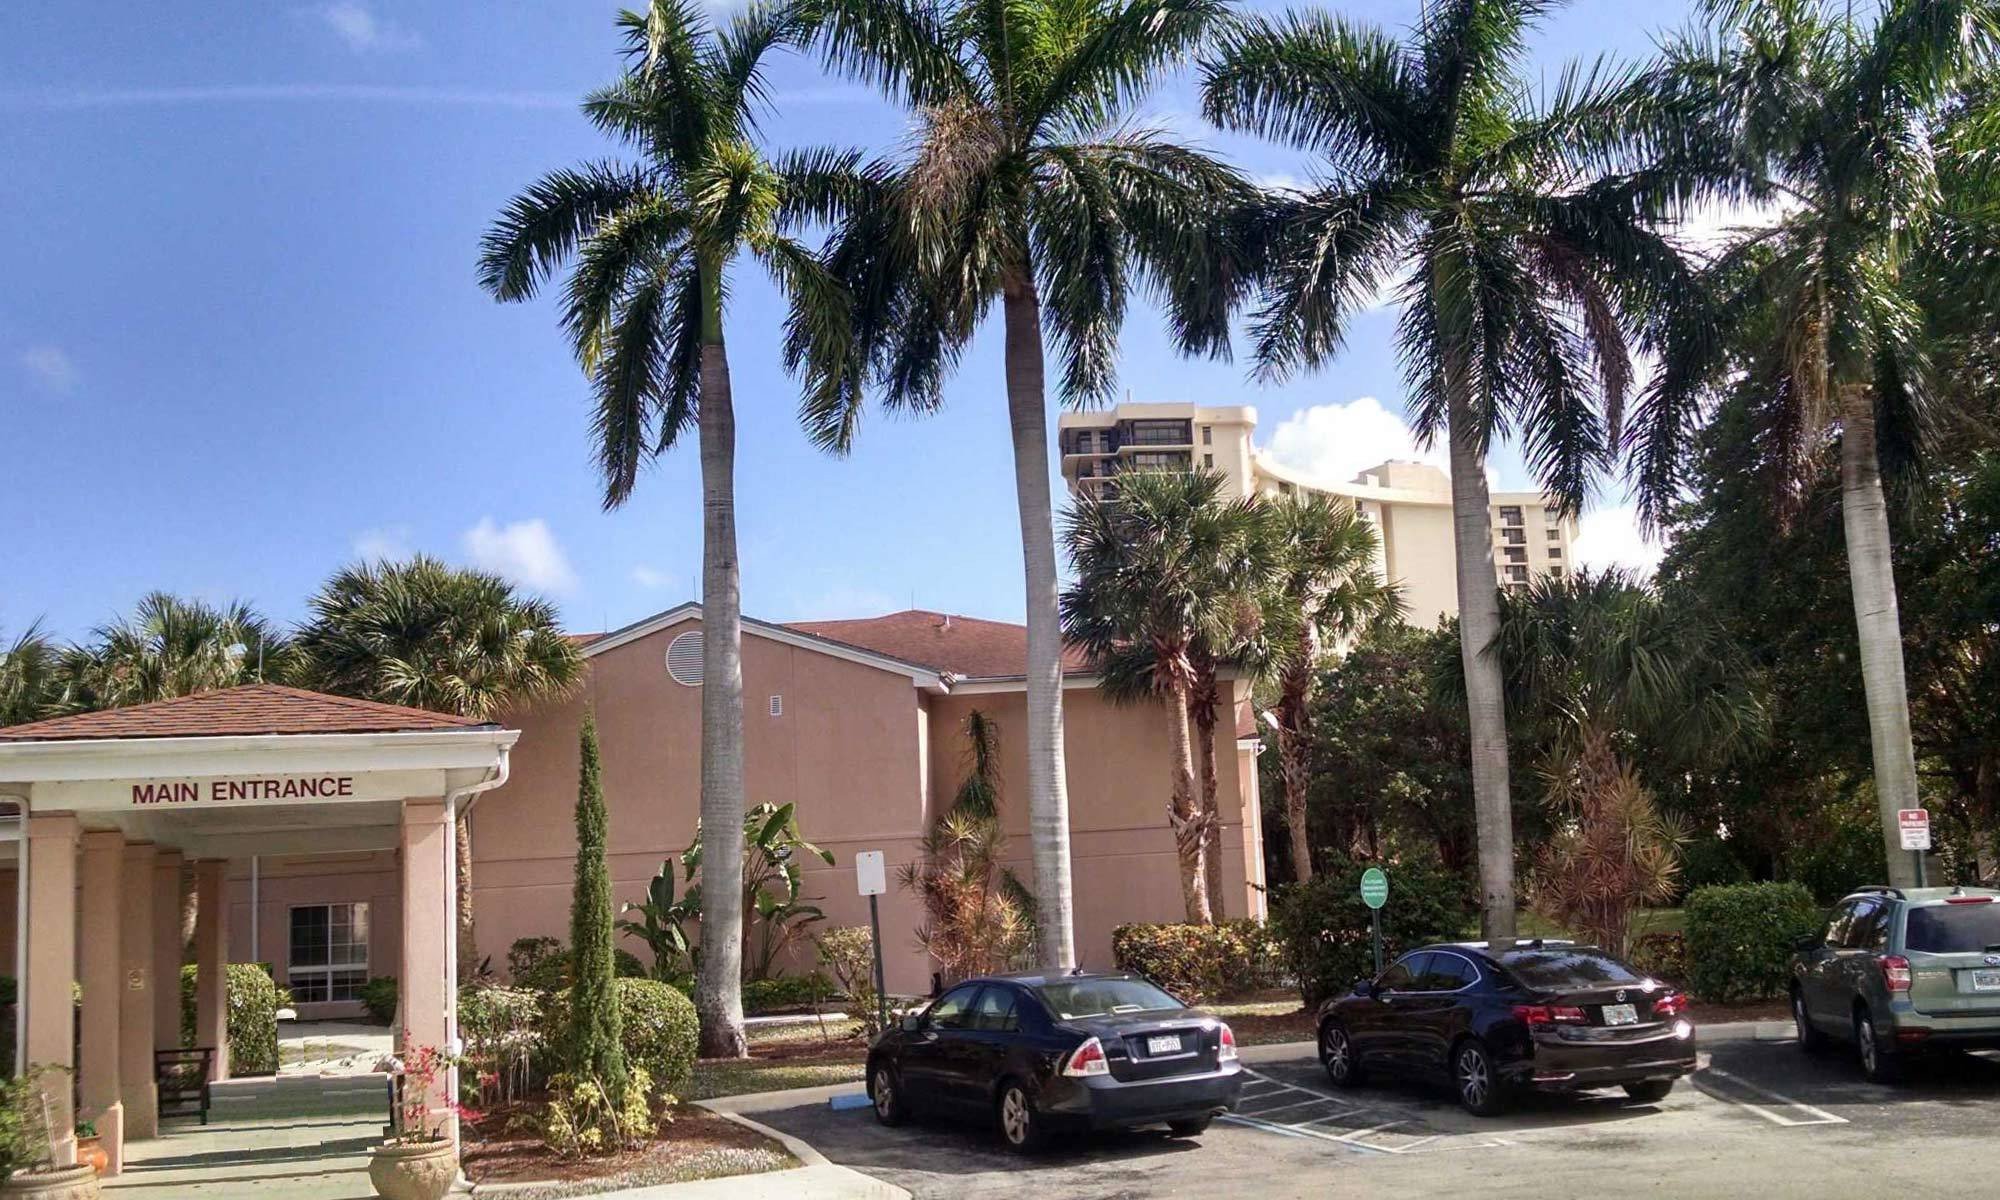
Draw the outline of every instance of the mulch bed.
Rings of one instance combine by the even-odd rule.
[[[479,1184],[549,1182],[549,1189],[535,1189],[533,1195],[566,1196],[689,1179],[784,1169],[798,1164],[781,1145],[754,1131],[695,1106],[676,1106],[671,1123],[663,1126],[659,1138],[634,1151],[579,1159],[559,1159],[548,1151],[530,1125],[531,1105],[517,1104],[492,1108],[466,1129],[462,1165],[468,1178]]]

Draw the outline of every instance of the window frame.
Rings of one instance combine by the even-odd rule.
[[[368,900],[331,901],[288,905],[286,972],[286,989],[296,992],[313,988],[314,981],[323,981],[323,993],[313,998],[298,998],[298,1003],[358,1003],[370,973],[370,957],[372,953],[372,934]],[[297,914],[316,910],[326,912],[325,963],[299,962]],[[336,961],[334,947],[335,912],[347,908],[349,936],[345,944],[351,954],[358,943],[360,959],[346,958]],[[358,973],[350,995],[336,995],[336,989],[342,986],[337,976]],[[361,932],[358,942],[352,934],[358,923]]]

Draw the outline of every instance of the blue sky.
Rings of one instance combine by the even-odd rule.
[[[510,195],[548,169],[612,152],[576,112],[576,98],[615,73],[612,3],[281,2],[257,5],[154,3],[88,19],[69,5],[11,5],[0,13],[0,322],[0,634],[41,618],[55,634],[79,638],[156,587],[218,600],[241,597],[288,621],[331,569],[358,556],[421,550],[498,569],[559,602],[572,629],[614,627],[695,594],[700,560],[698,482],[692,443],[658,463],[622,510],[603,513],[588,451],[585,385],[560,340],[551,303],[497,306],[474,286],[479,234]],[[996,326],[973,348],[937,416],[909,421],[871,415],[850,458],[827,458],[805,441],[775,348],[782,303],[763,278],[741,270],[728,327],[739,419],[738,495],[745,611],[771,619],[866,615],[911,605],[1018,620],[1023,603]],[[1285,445],[1298,460],[1338,467],[1401,449],[1401,394],[1387,310],[1361,319],[1337,368],[1275,388],[1247,382],[1241,365],[1176,360],[1151,309],[1139,310],[1124,333],[1122,385],[1137,399],[1255,404],[1263,443],[1296,416]],[[765,124],[772,144],[893,146],[906,127],[893,107],[795,57],[772,72],[780,112]],[[1536,42],[1545,66],[1582,53],[1642,54],[1685,7],[1582,0],[1559,12]],[[1272,179],[1309,175],[1297,155],[1204,131],[1187,75],[1164,86],[1147,111]],[[1598,558],[1632,557],[1630,526],[1615,512],[1585,518]],[[1415,1],[1368,0],[1339,6],[1354,18],[1402,27],[1417,17]],[[1518,462],[1503,453],[1494,464],[1504,485],[1523,484]]]

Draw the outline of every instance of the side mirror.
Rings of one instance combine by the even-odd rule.
[[[1374,980],[1364,978],[1356,982],[1353,990],[1356,995],[1368,998],[1375,998],[1378,993]]]
[[[900,1027],[905,1032],[917,1032],[921,1026],[922,1012],[913,1011],[902,1014],[900,1020]]]
[[[1822,940],[1819,935],[1800,938],[1796,941],[1794,947],[1798,952],[1809,952],[1820,947]]]

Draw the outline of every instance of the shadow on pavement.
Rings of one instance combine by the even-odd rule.
[[[1064,1171],[1083,1164],[1102,1164],[1108,1159],[1136,1159],[1185,1154],[1199,1150],[1199,1139],[1171,1138],[1162,1130],[1061,1135],[1039,1154],[1022,1155],[1006,1148],[993,1130],[971,1123],[939,1119],[915,1120],[896,1128],[881,1127],[870,1109],[833,1110],[822,1104],[757,1112],[755,1118],[802,1139],[833,1161],[866,1172],[878,1169],[940,1173],[1006,1171],[1031,1175],[1046,1171]]]
[[[1838,1113],[1842,1106],[1869,1106],[1926,1103],[1955,1108],[1972,1107],[1989,1108],[2000,1095],[2000,1059],[1987,1055],[1953,1051],[1931,1052],[1907,1057],[1904,1078],[1896,1084],[1872,1084],[1863,1077],[1853,1048],[1837,1042],[1821,1052],[1808,1054],[1790,1040],[1779,1042],[1738,1042],[1719,1044],[1710,1051],[1710,1065],[1738,1079],[1793,1101]]]

